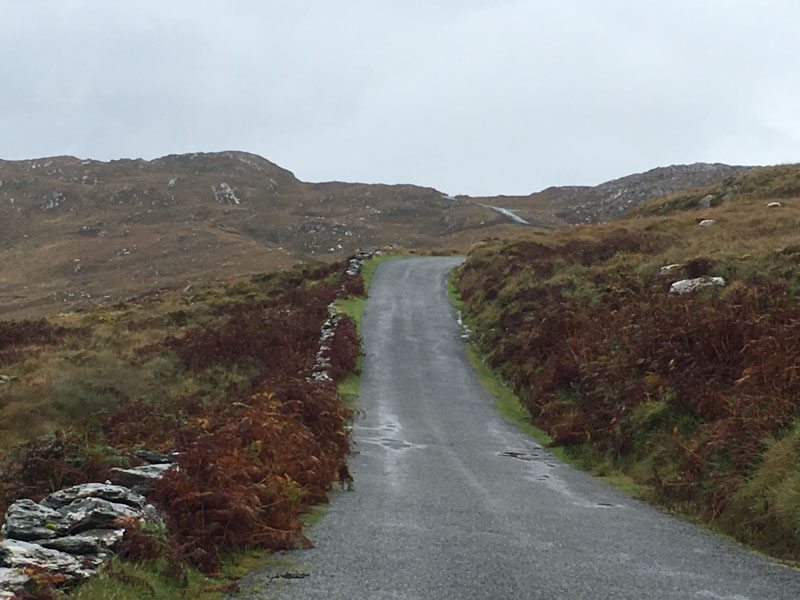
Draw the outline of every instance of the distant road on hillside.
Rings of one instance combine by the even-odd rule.
[[[325,518],[309,532],[317,548],[288,555],[301,566],[292,578],[275,578],[275,570],[253,574],[236,598],[356,600],[403,599],[451,600],[484,599],[675,599],[800,599],[800,573],[751,553],[708,532],[627,497],[586,474],[572,469],[501,419],[468,362],[456,318],[445,294],[446,273],[460,262],[458,258],[417,258],[385,262],[375,274],[364,320],[365,353],[360,404],[366,416],[355,428],[356,454],[351,462],[356,491],[337,494]]]

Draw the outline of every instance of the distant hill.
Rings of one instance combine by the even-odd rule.
[[[526,197],[452,198],[434,189],[410,185],[374,185],[338,182],[310,183],[299,181],[291,172],[259,156],[241,151],[171,155],[153,160],[127,159],[104,162],[65,156],[19,161],[0,161],[0,297],[0,317],[31,316],[75,308],[98,301],[112,302],[157,288],[184,286],[203,279],[257,271],[270,271],[304,261],[340,259],[363,247],[392,245],[404,249],[465,250],[474,242],[490,237],[517,237],[533,230],[494,208],[510,209],[531,225],[548,228],[614,218],[627,208],[654,196],[714,183],[747,169],[722,165],[695,165],[657,169],[597,186],[552,188]]]
[[[686,190],[663,196],[652,198],[626,213],[624,218],[640,218],[648,216],[661,216],[686,211],[700,211],[730,203],[756,199],[782,200],[800,196],[800,164],[787,164],[778,166],[754,168],[736,177],[727,178],[713,185]]]
[[[524,219],[528,213],[548,213],[556,218],[572,224],[605,222],[618,218],[630,209],[650,199],[696,188],[717,184],[726,179],[748,172],[752,167],[720,164],[696,163],[689,165],[676,165],[659,168],[609,181],[596,186],[571,186],[551,187],[528,196],[504,197],[481,199],[487,203],[491,200],[496,205],[514,210]]]
[[[463,248],[488,235],[499,235],[518,226],[505,216],[479,206],[455,201],[434,189],[408,185],[371,185],[338,182],[304,183],[287,170],[257,155],[239,152],[173,155],[149,161],[128,159],[103,162],[65,156],[23,161],[0,161],[0,258],[4,266],[0,275],[0,319],[5,315],[33,315],[73,308],[97,300],[114,301],[158,287],[184,286],[201,279],[255,271],[270,271],[304,261],[341,259],[361,247],[395,245],[405,248]]]

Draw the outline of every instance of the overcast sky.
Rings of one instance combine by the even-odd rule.
[[[0,0],[0,158],[19,159],[64,154],[105,160],[122,157],[152,158],[171,153],[233,149],[259,153],[308,181],[341,180],[429,185],[451,194],[526,194],[551,185],[590,184],[658,166],[699,161],[756,164],[800,161],[800,3],[795,0],[193,0]]]

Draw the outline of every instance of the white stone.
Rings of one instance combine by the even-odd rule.
[[[157,480],[164,476],[167,470],[177,465],[166,463],[168,464],[150,464],[128,469],[116,468],[112,468],[110,472],[110,479],[116,484],[132,488],[136,490],[140,489],[145,490]]]
[[[109,502],[122,504],[141,509],[147,503],[143,496],[132,491],[126,487],[96,483],[89,483],[74,486],[51,494],[42,500],[41,504],[54,509],[58,509],[68,505],[77,500],[89,498],[100,498]]]
[[[681,265],[677,263],[667,265],[660,267],[659,275],[663,276],[668,275],[672,273],[681,267]]]
[[[62,573],[69,578],[84,578],[90,576],[93,571],[82,566],[81,561],[70,555],[59,551],[45,548],[41,545],[17,540],[5,539],[0,544],[0,561],[4,566],[23,568],[29,565],[41,568],[51,573]]]
[[[241,203],[240,199],[236,196],[235,192],[231,186],[227,183],[223,182],[216,188],[212,187],[215,196],[215,200],[220,203],[227,204],[234,204],[238,205]]]
[[[680,295],[693,292],[699,289],[712,286],[725,286],[726,283],[723,277],[700,277],[699,278],[679,280],[675,282],[671,285],[669,293],[671,294]]]

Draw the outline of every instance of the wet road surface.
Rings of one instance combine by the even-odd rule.
[[[375,274],[364,318],[365,349],[360,404],[366,416],[354,425],[355,455],[351,462],[356,491],[337,493],[325,518],[309,531],[316,548],[286,555],[300,565],[292,578],[276,578],[274,569],[250,575],[237,598],[312,599],[594,599],[800,599],[800,573],[751,553],[708,532],[628,497],[561,462],[500,417],[467,361],[455,314],[446,296],[447,272],[460,262],[455,258],[426,257],[385,262]]]

